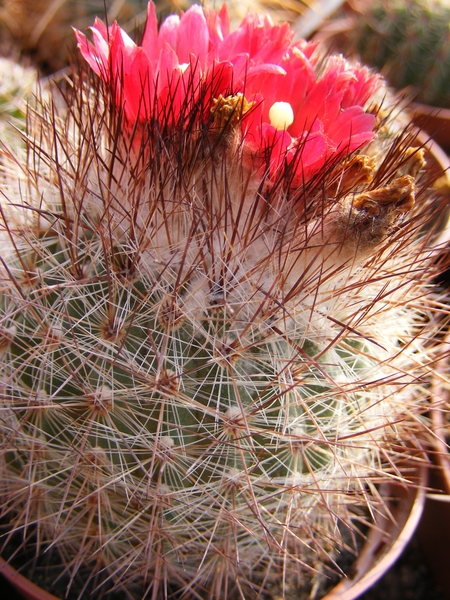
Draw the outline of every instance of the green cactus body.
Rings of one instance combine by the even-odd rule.
[[[46,105],[30,114],[26,156],[5,156],[2,168],[0,339],[0,463],[2,517],[37,555],[57,547],[72,597],[99,597],[113,587],[126,597],[261,598],[269,589],[311,588],[332,569],[338,553],[350,544],[359,521],[374,517],[382,505],[376,483],[402,477],[396,465],[407,454],[426,402],[423,378],[428,371],[425,343],[433,328],[424,286],[434,272],[425,225],[435,209],[416,175],[422,159],[408,134],[395,134],[388,121],[381,122],[384,134],[361,155],[340,161],[303,189],[295,190],[262,176],[255,180],[240,153],[238,126],[232,122],[219,140],[208,124],[165,129],[153,121],[125,138],[121,111],[110,110],[108,89],[82,75],[67,98],[65,112]]]
[[[450,6],[446,0],[377,0],[363,6],[351,36],[354,48],[363,61],[384,71],[391,85],[398,89],[410,87],[418,94],[417,98],[425,103],[441,107],[450,107]]]

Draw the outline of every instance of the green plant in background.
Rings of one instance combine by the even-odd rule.
[[[399,90],[411,86],[418,94],[417,99],[424,103],[440,107],[450,107],[450,5],[447,0],[374,0],[370,2],[357,3],[358,15],[350,36],[354,49],[364,62],[383,70],[390,84]]]
[[[259,18],[245,19],[236,38],[226,32],[226,12],[204,14],[197,6],[180,20],[170,19],[158,37],[152,8],[142,48],[134,46],[116,25],[109,33],[97,22],[95,47],[78,34],[81,51],[99,77],[80,71],[62,103],[42,103],[29,113],[25,152],[5,153],[1,171],[0,270],[0,495],[4,553],[23,556],[39,575],[43,564],[70,598],[100,597],[114,590],[120,598],[262,598],[268,594],[312,596],[336,570],[339,553],[356,548],[360,523],[375,523],[384,505],[377,484],[388,480],[407,481],[399,468],[413,451],[427,404],[427,378],[435,359],[426,346],[437,329],[428,287],[435,271],[430,222],[440,208],[427,191],[423,154],[407,131],[399,131],[393,113],[384,113],[372,103],[379,78],[334,56],[317,67],[309,44],[293,42],[289,29]],[[178,40],[155,56],[147,54],[178,27]],[[297,89],[306,90],[301,105]]]

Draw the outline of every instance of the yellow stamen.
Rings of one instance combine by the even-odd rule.
[[[239,93],[235,95],[224,97],[220,94],[218,98],[213,100],[213,106],[210,110],[214,117],[214,127],[221,131],[226,127],[230,127],[232,130],[241,120],[243,115],[251,109],[255,103],[253,102],[248,102],[242,93]]]

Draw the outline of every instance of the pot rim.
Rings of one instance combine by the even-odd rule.
[[[27,600],[60,600],[55,596],[34,583],[19,572],[1,557],[0,558],[0,574],[4,576],[7,581]]]
[[[443,416],[444,412],[443,407],[450,402],[450,390],[444,387],[444,383],[448,369],[448,356],[441,360],[439,360],[433,377],[432,384],[431,406],[430,415],[433,428],[432,433],[432,443],[434,447],[433,458],[439,470],[440,480],[444,493],[450,496],[450,460],[449,447],[445,438],[445,431],[446,427]],[[444,337],[443,344],[450,345],[450,331]]]
[[[415,472],[409,475],[410,483],[402,483],[394,480],[381,486],[382,495],[389,499],[385,509],[378,522],[371,528],[361,553],[353,564],[351,570],[353,576],[345,577],[329,592],[321,600],[354,600],[370,588],[390,569],[400,556],[414,534],[422,515],[425,503],[428,478],[428,459],[422,450],[419,454],[419,462],[410,466]],[[390,530],[389,536],[385,534]]]

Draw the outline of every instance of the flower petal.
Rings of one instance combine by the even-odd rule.
[[[88,41],[85,35],[74,28],[74,32],[78,43],[78,47],[83,57],[87,62],[91,68],[98,76],[102,77],[107,70],[108,55],[104,56],[99,54],[93,44]]]
[[[328,131],[328,135],[335,145],[338,152],[346,151],[350,153],[372,140],[374,135],[373,130],[375,122],[375,116],[367,113],[359,106],[354,106],[342,111]]]
[[[83,56],[94,71],[107,82],[114,78],[117,101],[123,103],[129,121],[159,119],[166,125],[200,119],[209,122],[211,104],[221,95],[245,94],[246,101],[255,103],[241,121],[245,157],[251,156],[252,164],[277,177],[285,167],[292,181],[304,182],[318,174],[322,168],[369,142],[373,138],[374,116],[365,112],[364,107],[381,84],[381,79],[362,66],[349,64],[342,56],[330,56],[318,63],[315,53],[317,42],[294,41],[294,33],[288,24],[274,25],[269,16],[248,15],[234,32],[229,33],[229,16],[225,3],[218,13],[193,5],[180,17],[173,15],[164,20],[159,31],[154,3],[148,3],[148,18],[141,47],[136,46],[129,36],[115,23],[108,29],[100,20],[96,20],[92,29],[93,45],[82,34],[76,31],[78,45]],[[289,118],[278,120],[269,111],[275,107],[289,107]]]
[[[208,26],[210,50],[229,35],[229,28],[230,24],[227,5],[224,3],[218,13],[212,10],[208,11],[206,16],[207,26]]]
[[[152,113],[155,94],[154,75],[151,63],[144,49],[138,48],[133,56],[129,71],[124,73],[123,90],[126,114],[133,123],[138,118],[148,119]]]
[[[180,63],[189,63],[192,55],[194,58],[194,63],[197,61],[203,67],[208,50],[209,42],[209,34],[205,16],[202,8],[197,5],[192,5],[186,13],[182,16],[178,31],[178,38],[176,50]]]
[[[159,51],[162,51],[165,46],[168,45],[176,51],[178,43],[178,32],[180,24],[180,18],[176,15],[171,15],[165,19],[161,26],[159,31],[158,42]]]
[[[158,37],[158,26],[155,6],[153,2],[149,2],[147,12],[147,21],[142,42],[142,47],[146,52],[150,61],[154,64],[157,62],[159,54]]]

